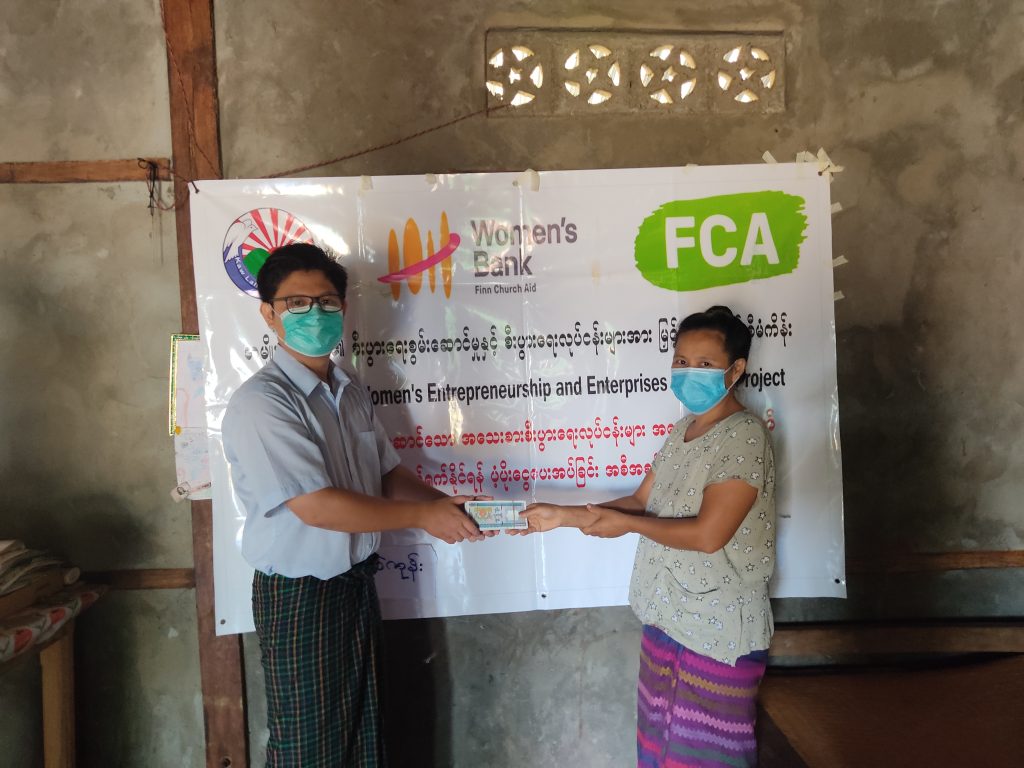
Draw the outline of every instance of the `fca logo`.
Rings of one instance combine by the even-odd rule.
[[[397,301],[400,296],[402,281],[406,282],[411,293],[417,294],[422,287],[423,273],[427,271],[427,281],[432,294],[436,289],[436,269],[439,264],[445,297],[450,299],[452,279],[452,255],[461,242],[458,233],[450,233],[446,213],[442,211],[438,238],[439,248],[435,253],[433,233],[428,230],[425,247],[426,255],[419,227],[413,218],[408,219],[405,224],[401,250],[395,229],[390,229],[388,244],[388,274],[377,279],[381,282],[390,284],[393,299]]]

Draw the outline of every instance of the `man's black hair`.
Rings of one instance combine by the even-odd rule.
[[[737,359],[747,359],[751,348],[752,335],[748,327],[726,306],[716,305],[703,312],[695,313],[688,316],[678,326],[677,337],[686,332],[698,330],[706,330],[715,331],[722,334],[724,338],[724,345],[728,355],[730,364],[734,363]]]
[[[300,271],[320,271],[331,281],[341,299],[345,299],[347,286],[347,272],[341,264],[316,245],[305,243],[294,243],[274,249],[257,275],[257,286],[260,297],[266,303],[275,298],[280,285],[290,274]]]

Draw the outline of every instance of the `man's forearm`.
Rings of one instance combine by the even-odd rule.
[[[304,523],[313,527],[350,533],[362,533],[422,527],[424,508],[421,502],[385,499],[336,488],[325,488],[289,501],[287,505]]]
[[[430,501],[448,496],[444,492],[426,485],[410,469],[400,465],[382,477],[382,487],[384,495],[390,499],[410,501]]]

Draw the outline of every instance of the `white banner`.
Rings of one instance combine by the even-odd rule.
[[[338,255],[351,276],[342,353],[360,374],[404,464],[427,482],[450,493],[487,493],[497,498],[580,503],[617,497],[635,490],[682,409],[667,387],[675,327],[684,316],[717,304],[729,305],[756,335],[740,399],[772,428],[777,467],[778,561],[772,596],[845,596],[843,506],[836,375],[829,187],[812,163],[744,166],[544,172],[536,190],[513,173],[378,177],[364,190],[359,178],[200,181],[191,208],[200,334],[206,348],[206,411],[213,485],[216,612],[219,633],[251,631],[251,573],[239,550],[244,512],[233,490],[221,440],[221,419],[232,392],[273,354],[275,340],[259,316],[253,275],[271,248],[296,240],[315,242]],[[378,583],[385,617],[406,618],[625,604],[636,539],[590,540],[573,529],[525,537],[498,536],[478,544],[447,545],[418,530],[385,535]]]

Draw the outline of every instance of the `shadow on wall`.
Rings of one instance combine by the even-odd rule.
[[[46,504],[40,504],[38,496],[27,492],[13,508],[19,511],[6,517],[4,533],[6,538],[23,539],[28,547],[48,549],[84,570],[103,570],[130,566],[159,556],[161,544],[139,514],[140,508],[131,509],[125,498],[109,493],[87,493],[64,495],[46,500]],[[37,488],[53,488],[53,478],[37,477]]]
[[[453,711],[450,661],[443,623],[438,620],[413,619],[383,622],[383,704],[384,736],[391,768],[431,765],[445,766],[453,764],[451,718],[444,715]]]

